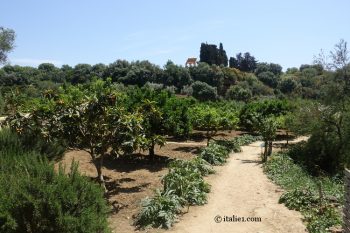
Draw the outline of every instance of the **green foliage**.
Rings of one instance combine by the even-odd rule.
[[[167,99],[166,103],[162,109],[165,133],[173,136],[183,138],[187,138],[192,130],[192,124],[189,109],[195,102],[194,98],[179,99],[181,98],[172,97],[172,98]]]
[[[178,196],[185,201],[181,204],[194,205],[204,205],[207,201],[207,194],[210,190],[209,186],[204,180],[202,175],[203,169],[199,171],[199,168],[194,166],[190,164],[186,166],[180,166],[183,165],[178,162],[173,164],[169,168],[169,173],[163,177],[162,181],[164,186],[164,192],[174,191],[174,194]]]
[[[255,71],[255,74],[258,75],[264,72],[270,72],[277,76],[280,76],[278,75],[282,74],[282,68],[279,64],[271,63],[267,63],[261,62],[263,63],[259,63],[258,62],[257,67]]]
[[[166,192],[162,192],[157,189],[153,198],[147,198],[142,201],[142,207],[141,211],[137,216],[135,220],[135,225],[141,228],[152,227],[158,228],[159,227],[166,228],[170,228],[177,218],[177,215],[181,212],[183,199],[175,194],[173,190]]]
[[[275,117],[264,117],[266,118],[258,119],[256,128],[258,128],[258,131],[261,135],[264,141],[264,151],[262,159],[263,163],[267,161],[267,156],[270,156],[272,152],[272,143],[276,136],[277,130],[279,126],[279,125]]]
[[[274,75],[275,74],[269,71],[267,71],[265,72],[259,73],[257,77],[258,77],[258,79],[266,85],[267,85],[273,88],[276,88],[278,84],[278,80],[276,76]]]
[[[215,87],[213,87],[206,83],[198,81],[195,81],[191,86],[193,90],[193,97],[201,101],[214,100],[218,99],[217,90]]]
[[[210,139],[215,136],[218,130],[230,130],[235,129],[238,122],[238,118],[237,116],[236,109],[230,108],[218,107],[214,107],[207,104],[195,105],[191,110],[192,122],[195,129],[202,130],[206,131],[206,136],[209,144]]]
[[[247,72],[254,72],[257,66],[257,62],[254,56],[251,56],[249,52],[245,52],[242,57],[242,53],[238,53],[236,56],[236,58],[234,57],[230,57],[229,62],[229,66],[232,68],[236,68],[242,71]]]
[[[2,116],[5,112],[5,101],[4,97],[1,92],[1,88],[0,90],[0,116]]]
[[[286,101],[274,99],[270,99],[272,100],[267,100],[248,103],[242,109],[239,116],[240,120],[240,125],[251,131],[257,131],[258,122],[261,122],[265,118],[272,116],[277,117],[284,115],[291,110],[290,104]]]
[[[97,185],[92,183],[85,177],[81,176],[78,172],[78,165],[73,163],[67,175],[61,166],[58,172],[56,172],[53,164],[35,152],[24,151],[19,142],[15,134],[3,133],[1,130],[0,145],[0,187],[0,231],[6,233],[45,232],[89,232],[93,233],[98,232],[109,232],[107,221],[108,209],[103,194],[103,190]]]
[[[236,152],[241,152],[241,146],[239,142],[237,141],[239,140],[234,140],[237,138],[235,138],[231,140],[222,139],[220,140],[215,140],[215,144],[225,147],[227,150],[231,152],[231,151]]]
[[[187,85],[189,85],[192,83],[192,79],[188,70],[189,69],[183,68],[185,67],[175,65],[172,61],[168,61],[164,68],[164,84],[168,86],[174,86],[176,87],[178,92],[181,88],[182,88]]]
[[[169,166],[170,169],[183,168],[186,170],[193,171],[199,171],[203,177],[204,176],[215,173],[211,165],[206,161],[200,157],[198,157],[198,156],[188,161],[184,160],[175,160],[170,163]]]
[[[66,150],[65,142],[55,140],[46,142],[40,135],[32,134],[21,134],[17,136],[15,132],[7,128],[1,129],[0,138],[0,146],[4,148],[20,148],[24,151],[36,151],[49,159],[57,159],[61,157]]]
[[[8,122],[11,128],[23,137],[27,137],[33,135],[38,135],[47,142],[52,142],[64,140],[68,143],[68,146],[85,150],[89,152],[96,167],[99,179],[102,185],[104,184],[102,172],[103,158],[110,147],[115,153],[130,152],[136,149],[142,139],[141,128],[141,118],[139,114],[126,112],[121,106],[117,104],[117,95],[113,93],[110,81],[97,80],[93,82],[84,90],[68,89],[68,95],[72,92],[80,98],[71,102],[65,102],[70,99],[65,93],[61,95],[56,95],[50,92],[45,94],[45,98],[42,104],[38,105],[31,113],[26,116],[20,114],[16,114],[10,117]]]
[[[317,205],[319,202],[319,198],[318,200],[317,195],[310,190],[309,189],[301,190],[297,189],[293,189],[293,190],[285,192],[279,199],[279,203],[284,203],[289,209],[298,210],[296,211],[307,210],[311,208],[311,207]]]
[[[333,203],[335,198],[338,205],[342,204],[344,199],[344,185],[341,179],[324,176],[318,177],[310,175],[304,168],[297,164],[296,165],[287,153],[280,153],[272,156],[264,165],[264,170],[271,179],[287,191],[281,196],[280,202],[285,203],[288,208],[299,210],[304,215],[307,222],[307,229],[312,233],[326,233],[329,227],[341,224],[340,207],[338,210]],[[321,186],[322,198],[320,198],[320,188]]]
[[[307,229],[310,233],[328,233],[329,231],[328,229],[333,226],[341,226],[342,224],[341,218],[339,215],[339,211],[332,208],[328,208],[321,212],[317,209],[313,208],[309,214],[305,214],[305,218],[308,222]]]
[[[213,140],[215,141],[214,143],[218,145],[223,146],[230,152],[236,152],[234,153],[241,152],[241,146],[247,145],[259,140],[263,140],[261,136],[255,136],[247,134],[245,134],[240,136],[239,136],[229,140],[224,139],[218,140]]]
[[[226,53],[226,52],[223,48],[223,46],[221,42],[219,48],[219,50],[216,45],[212,44],[202,43],[200,49],[200,62],[204,62],[210,64],[208,65],[212,65],[214,64],[219,66],[220,65],[228,66],[228,59]]]
[[[221,165],[225,163],[227,158],[229,157],[229,149],[224,146],[213,143],[210,144],[202,150],[199,156],[203,159],[207,161],[209,163],[213,165]]]
[[[203,176],[213,173],[214,171],[209,163],[198,157],[189,161],[177,160],[172,161],[169,165],[169,173],[163,177],[162,181],[164,189],[161,191],[157,190],[154,197],[143,200],[141,212],[137,216],[134,223],[140,228],[144,228],[149,226],[154,227],[170,228],[185,205],[202,205],[206,203],[207,199],[207,194],[210,189],[209,185],[203,180]]]
[[[8,53],[13,50],[14,46],[14,41],[16,36],[14,30],[8,28],[0,27],[0,64],[2,64],[6,62],[7,60],[7,53]]]
[[[153,160],[155,155],[154,149],[155,145],[158,145],[163,146],[165,143],[165,138],[161,135],[161,131],[163,127],[162,123],[163,121],[162,114],[153,101],[145,100],[140,107],[139,111],[142,116],[142,130],[145,135],[145,136],[141,145],[144,149],[148,149],[149,151],[149,155],[151,160]]]
[[[262,140],[262,137],[260,136],[254,136],[249,134],[245,134],[234,138],[231,140],[236,142],[241,146],[247,145],[253,143],[253,142]]]
[[[232,100],[248,102],[252,97],[252,93],[251,90],[243,88],[244,87],[238,86],[231,86],[229,90],[228,90],[226,94],[226,98]]]
[[[291,77],[286,77],[282,79],[279,85],[279,89],[280,89],[282,93],[286,94],[290,94],[295,90],[297,89],[298,85],[298,83]]]

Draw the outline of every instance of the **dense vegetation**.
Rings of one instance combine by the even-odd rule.
[[[103,197],[103,190],[107,193],[102,172],[106,156],[120,157],[141,150],[148,151],[150,162],[155,162],[155,147],[164,145],[169,138],[184,139],[191,137],[193,130],[202,131],[208,144],[195,159],[188,161],[174,161],[169,164],[169,172],[163,179],[163,190],[156,191],[155,196],[144,201],[142,209],[135,222],[137,226],[170,227],[185,206],[205,204],[209,186],[202,177],[213,172],[212,165],[224,164],[231,151],[239,152],[241,144],[258,139],[250,136],[231,140],[214,139],[219,130],[245,130],[252,134],[259,135],[265,146],[261,161],[266,162],[265,168],[270,177],[287,190],[280,200],[290,208],[299,210],[306,216],[309,232],[324,232],[326,228],[340,223],[339,214],[328,196],[334,196],[337,204],[341,203],[343,191],[339,180],[345,167],[350,165],[350,148],[348,144],[350,137],[350,67],[346,41],[340,41],[329,55],[331,62],[326,62],[321,55],[313,65],[302,65],[298,68],[288,68],[284,73],[280,64],[259,62],[249,53],[240,53],[229,59],[223,46],[201,44],[199,64],[189,67],[179,66],[170,61],[162,68],[147,61],[117,61],[108,65],[77,64],[74,68],[67,65],[60,67],[45,63],[36,68],[6,65],[0,69],[0,114],[8,116],[0,134],[0,184],[5,189],[0,190],[0,229],[5,232],[54,232],[53,227],[61,232],[106,232],[106,207]],[[97,180],[102,188],[79,175],[75,165],[68,175],[61,169],[56,172],[51,162],[70,148],[85,150],[89,153],[98,175]],[[284,154],[272,155],[272,144],[281,128],[288,134],[309,136],[307,142],[297,145]],[[1,41],[0,62],[6,61],[6,53],[13,48],[14,32],[8,29],[0,28]],[[26,215],[19,211],[23,206],[27,209]],[[47,213],[46,206],[51,206]]]
[[[1,130],[0,135],[0,231],[6,233],[41,232],[88,232],[92,233],[101,232],[109,232],[107,224],[108,207],[104,198],[102,189],[97,185],[91,182],[85,177],[79,174],[77,170],[78,164],[72,164],[70,171],[66,173],[63,166],[56,171],[53,164],[37,151],[32,151],[24,150],[17,135],[8,130]]]

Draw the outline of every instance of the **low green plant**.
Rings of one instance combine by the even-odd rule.
[[[301,211],[302,210],[306,210],[318,204],[319,203],[319,199],[315,193],[314,193],[309,189],[299,190],[301,189],[293,189],[293,190],[285,192],[279,199],[279,203],[283,203],[290,209]]]
[[[196,157],[190,160],[175,160],[169,163],[169,168],[171,169],[175,169],[180,167],[184,168],[188,170],[198,171],[200,172],[202,176],[206,176],[215,172],[212,166],[206,161],[200,157]]]
[[[135,225],[141,228],[151,227],[160,228],[158,227],[166,228],[170,228],[177,218],[177,215],[181,212],[183,200],[182,198],[175,194],[174,190],[163,192],[156,190],[153,198],[147,198],[142,201],[142,207],[141,211],[137,216],[135,220]]]
[[[229,152],[233,152],[232,151],[236,153],[239,152],[241,152],[241,146],[238,141],[234,139],[230,140],[225,139],[215,140],[215,144],[222,146],[224,146]]]
[[[252,143],[258,141],[262,140],[262,137],[260,136],[256,136],[248,134],[245,134],[238,137],[236,137],[232,140],[237,141],[237,143],[241,146],[247,145]]]
[[[199,156],[203,159],[207,161],[209,163],[213,165],[220,165],[224,164],[229,156],[229,152],[231,152],[224,146],[213,143],[210,144],[202,150]]]
[[[295,163],[289,156],[289,152],[285,152],[272,155],[272,156],[264,165],[264,170],[269,178],[286,190],[286,191],[281,197],[279,201],[285,204],[288,208],[300,211],[304,216],[307,223],[307,228],[310,233],[326,233],[329,227],[341,225],[341,206],[344,200],[344,186],[342,180],[336,177],[320,176],[311,176],[306,169]]]
[[[207,201],[207,194],[210,190],[209,184],[205,182],[201,173],[198,169],[190,166],[185,167],[179,166],[170,167],[169,173],[163,177],[162,181],[164,188],[165,192],[173,191],[175,195],[176,195],[184,199],[183,205],[204,205]]]
[[[0,152],[0,191],[0,231],[4,233],[27,233],[36,232],[41,233],[60,232],[64,233],[77,232],[85,232],[89,233],[104,232],[109,232],[107,220],[108,210],[103,191],[98,185],[93,183],[78,173],[77,164],[72,164],[69,174],[67,175],[62,167],[56,172],[53,165],[41,156],[32,152],[25,154],[17,154]]]
[[[329,231],[328,229],[333,226],[341,226],[342,224],[341,218],[339,213],[340,212],[333,208],[327,208],[323,211],[318,211],[320,210],[316,208],[312,208],[309,212],[304,213],[305,217],[305,219],[308,223],[307,226],[307,230],[311,233],[328,233]]]

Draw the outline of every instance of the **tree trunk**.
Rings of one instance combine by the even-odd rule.
[[[264,143],[264,147],[263,160],[262,158],[263,162],[265,162],[267,161],[268,147],[268,143],[266,140]]]
[[[155,145],[154,142],[152,142],[151,147],[149,149],[149,159],[150,161],[154,161],[155,157],[155,154],[154,149]]]
[[[270,156],[272,153],[272,149],[273,143],[274,142],[270,141],[268,143],[268,151],[267,156]]]
[[[210,138],[210,134],[208,130],[206,134],[207,142],[207,146],[209,146]]]
[[[103,163],[103,159],[104,157],[102,154],[99,159],[97,159],[99,160],[94,162],[94,163],[96,167],[97,173],[97,179],[99,183],[103,188],[106,194],[107,190],[108,191],[105,185],[105,183],[102,172]]]
[[[102,168],[103,164],[104,153],[98,158],[96,157],[95,152],[93,147],[91,147],[90,150],[90,154],[92,158],[92,161],[95,166],[97,173],[97,179],[99,183],[103,188],[106,194],[107,191],[104,180],[102,172]]]

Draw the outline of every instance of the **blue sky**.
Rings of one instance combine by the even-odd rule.
[[[163,67],[168,59],[183,65],[188,57],[199,57],[200,42],[218,44],[222,42],[229,57],[239,52],[249,52],[260,61],[279,63],[285,68],[313,62],[313,56],[319,53],[320,49],[330,51],[341,38],[350,42],[350,0],[295,0],[291,1],[273,0],[218,0],[214,1],[202,0],[94,0],[1,0],[0,26],[14,29],[17,34],[15,50],[9,56],[11,64],[36,66],[43,62],[51,62],[58,66],[68,64],[73,66],[79,63],[87,63],[91,64],[102,63],[109,64],[118,59],[135,60],[146,59]]]

